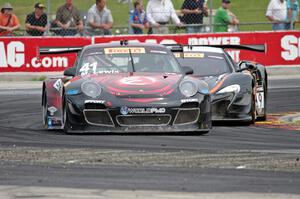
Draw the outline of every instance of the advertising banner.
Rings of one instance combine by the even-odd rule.
[[[76,53],[69,54],[39,55],[39,47],[57,47],[68,46],[73,47],[88,45],[92,42],[90,38],[61,38],[63,37],[55,38],[51,37],[47,38],[21,37],[10,38],[0,38],[0,72],[43,72],[64,71],[66,67],[70,67],[73,65],[76,58]]]
[[[300,65],[300,31],[290,31],[288,32],[256,32],[234,33],[212,34],[189,34],[167,35],[138,35],[102,36],[90,38],[86,37],[7,37],[0,38],[0,72],[42,72],[63,71],[65,68],[73,66],[76,57],[75,53],[67,54],[39,55],[39,48],[44,47],[75,47],[88,45],[94,43],[100,43],[117,42],[121,40],[129,40],[129,42],[140,42],[168,44],[215,45],[224,45],[231,44],[235,45],[258,44],[264,44],[266,47],[266,52],[262,53],[243,50],[226,49],[235,61],[246,60],[256,61],[266,66],[275,65]]]

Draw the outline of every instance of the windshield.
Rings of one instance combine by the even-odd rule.
[[[143,72],[166,73],[181,73],[180,67],[173,56],[165,52],[161,51],[161,52],[157,51],[157,53],[145,52],[145,50],[137,52],[134,48],[130,51],[117,51],[119,53],[111,53],[105,49],[104,53],[100,52],[87,54],[83,56],[79,65],[78,71],[79,75],[98,74],[126,73],[127,72]]]
[[[193,74],[197,76],[218,76],[225,73],[229,73],[232,71],[231,70],[228,64],[223,55],[217,54],[216,55],[210,54],[212,55],[201,53],[188,53],[191,54],[195,54],[195,55],[182,58],[183,57],[178,58],[179,63],[183,66],[188,66],[192,68],[194,72]],[[196,56],[197,54],[201,54],[201,56]]]

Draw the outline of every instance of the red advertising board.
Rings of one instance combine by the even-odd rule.
[[[94,43],[102,43],[123,40],[157,43],[165,44],[166,43],[171,43],[207,45],[213,44],[216,45],[236,44],[266,44],[266,53],[261,53],[242,50],[228,50],[230,54],[236,61],[243,60],[251,60],[259,62],[267,66],[272,65],[300,65],[300,31],[293,31],[289,32],[258,32],[211,34],[200,34],[160,35],[142,35],[116,36],[96,37],[92,38],[82,37],[69,37],[65,38],[59,37],[37,37],[39,38],[29,37],[0,38],[0,72],[40,72],[63,71],[64,69],[73,65],[76,55],[74,54],[66,54],[39,56],[38,51],[40,47],[82,46]]]
[[[5,38],[0,38],[0,72],[43,72],[62,71],[69,67],[73,65],[76,58],[76,54],[70,54],[48,55],[39,56],[39,47],[49,47],[72,46],[81,46],[88,45],[92,42],[90,38],[68,38],[57,37],[55,38],[51,37],[47,38],[21,37],[9,37]]]

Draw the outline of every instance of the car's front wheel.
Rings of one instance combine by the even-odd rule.
[[[68,134],[70,131],[70,124],[68,114],[69,114],[68,111],[68,106],[66,101],[64,97],[63,103],[63,107],[62,122],[62,128],[64,132],[64,133]]]
[[[43,123],[44,128],[48,129],[48,107],[47,96],[46,91],[43,92],[42,101],[42,114],[43,120],[42,125]]]

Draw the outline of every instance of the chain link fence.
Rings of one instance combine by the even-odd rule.
[[[13,12],[20,21],[20,29],[13,31],[13,35],[18,36],[50,36],[54,35],[69,36],[73,35],[84,36],[110,34],[114,35],[125,34],[133,34],[140,29],[137,33],[148,34],[155,33],[156,24],[144,22],[145,14],[135,15],[134,8],[135,4],[130,0],[106,0],[106,8],[110,10],[113,20],[112,27],[106,27],[102,24],[107,24],[111,21],[108,12],[100,12],[92,11],[92,17],[94,22],[103,26],[91,26],[88,19],[89,17],[88,11],[95,5],[95,0],[73,0],[73,4],[76,9],[70,9],[64,8],[65,0],[29,0],[25,1],[15,0],[0,0],[0,4],[1,8],[5,7],[5,3],[9,2],[13,8]],[[225,25],[219,24],[214,24],[214,17],[216,10],[221,4],[211,0],[206,0],[206,9],[190,14],[181,11],[184,0],[172,0],[177,16],[181,22],[180,24],[169,23],[168,21],[162,21],[158,22],[161,29],[165,29],[160,33],[201,33],[214,32],[214,28]],[[269,0],[251,0],[254,6],[245,7],[238,3],[232,5],[233,15],[241,22],[237,25],[226,27],[226,31],[232,32],[241,31],[251,31],[272,30],[272,25],[265,17],[266,10]],[[35,6],[38,3],[42,4],[43,9],[36,11]],[[143,0],[145,11],[149,1]],[[262,7],[256,6],[254,1],[262,3]],[[152,13],[152,15],[158,14],[160,15],[173,13],[163,13],[161,10],[160,13]],[[142,26],[133,26],[130,24],[136,22]],[[199,18],[203,18],[199,24]],[[2,22],[2,26],[7,25]],[[0,36],[2,31],[4,30],[0,30]],[[101,16],[100,19],[97,15]]]

